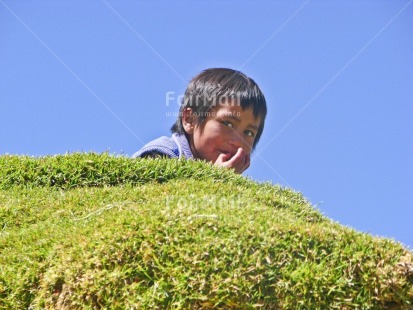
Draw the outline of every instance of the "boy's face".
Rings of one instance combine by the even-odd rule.
[[[192,115],[192,110],[189,108],[184,111],[182,122],[189,139],[191,150],[195,158],[203,159],[219,166],[234,168],[236,172],[241,173],[249,167],[250,161],[250,155],[252,151],[254,141],[261,121],[260,117],[255,118],[252,109],[243,109],[238,103],[229,103],[219,105],[211,110],[209,115],[203,124],[199,125],[194,121],[196,116]]]

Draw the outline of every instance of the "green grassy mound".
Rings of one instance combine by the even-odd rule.
[[[392,240],[374,237],[342,226],[321,215],[302,195],[291,190],[268,184],[260,184],[237,175],[226,169],[219,169],[205,163],[194,161],[131,159],[103,154],[75,154],[62,156],[39,158],[0,156],[0,309],[9,309],[226,309],[411,309],[413,302],[413,254]]]

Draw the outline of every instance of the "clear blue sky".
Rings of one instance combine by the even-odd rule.
[[[0,0],[0,154],[51,155],[69,152],[92,151],[131,155],[145,143],[162,135],[169,135],[169,129],[175,119],[170,114],[179,110],[179,100],[189,80],[201,70],[211,67],[228,67],[241,70],[257,82],[266,96],[269,112],[264,133],[253,157],[252,165],[245,175],[259,181],[268,181],[290,187],[302,193],[328,217],[356,230],[392,238],[413,249],[413,0],[363,1],[117,1],[110,0],[94,1],[34,1]],[[167,102],[166,96],[177,98]]]

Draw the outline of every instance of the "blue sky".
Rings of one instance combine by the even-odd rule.
[[[260,86],[266,97],[269,110],[263,135],[254,153],[251,167],[243,174],[259,181],[268,181],[290,187],[302,193],[329,218],[360,231],[392,238],[413,249],[413,121],[413,0],[365,1],[111,1],[32,1],[0,0],[0,153],[40,156],[86,151],[131,155],[147,142],[162,135],[169,135],[169,129],[176,119],[171,114],[179,109],[179,99],[190,79],[204,69],[212,67],[227,67],[240,70],[254,79]]]

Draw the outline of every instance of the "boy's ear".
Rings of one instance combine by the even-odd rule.
[[[184,129],[187,134],[192,134],[194,130],[196,123],[196,117],[193,113],[192,108],[185,108],[182,112],[182,124]]]

